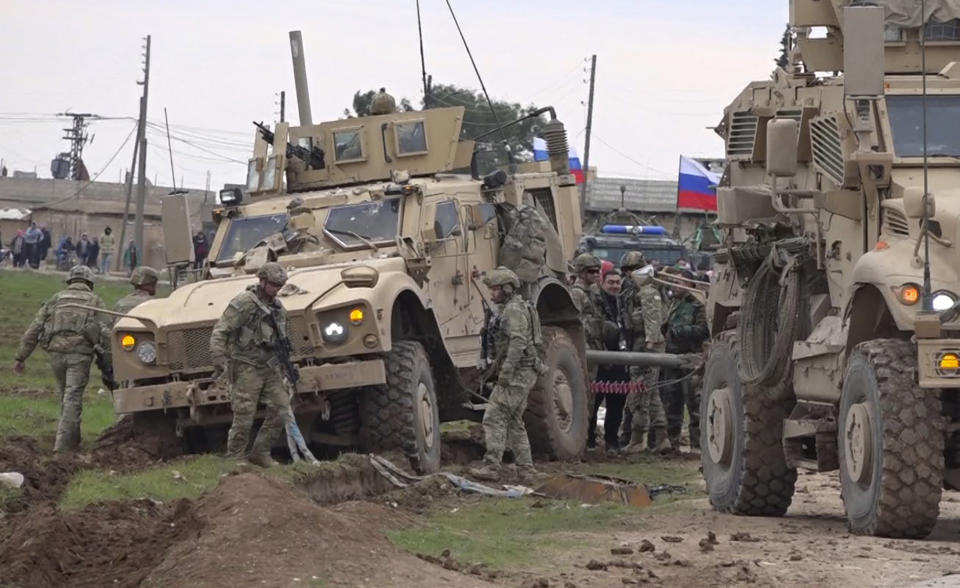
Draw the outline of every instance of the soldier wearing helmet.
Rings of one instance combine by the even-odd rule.
[[[469,470],[473,476],[481,480],[499,481],[501,474],[501,462],[504,451],[508,448],[512,450],[522,483],[531,483],[536,473],[533,465],[529,441],[523,418],[529,394],[542,368],[539,348],[542,344],[539,320],[536,310],[519,295],[520,281],[516,274],[508,268],[501,266],[489,272],[483,282],[489,289],[491,299],[501,307],[500,312],[492,318],[487,328],[492,339],[494,360],[492,373],[496,379],[483,419],[486,450],[483,467]]]
[[[627,328],[628,347],[634,352],[663,352],[664,345],[661,327],[663,322],[661,297],[652,279],[652,269],[641,252],[631,250],[621,258],[621,268],[630,279],[624,279],[622,315],[623,321]],[[666,415],[657,386],[660,369],[656,366],[630,366],[631,381],[644,383],[642,389],[630,393],[627,398],[627,415],[623,420],[621,434],[627,452],[639,452],[644,448],[647,434],[652,425],[653,433],[657,444],[654,450],[661,451],[669,449]]]
[[[156,289],[158,281],[158,274],[156,270],[148,266],[138,266],[132,271],[129,282],[134,288],[133,292],[121,299],[115,304],[114,311],[120,313],[127,314],[138,305],[156,294]]]
[[[103,370],[110,370],[110,340],[109,321],[95,311],[76,307],[71,305],[105,308],[103,301],[93,292],[94,280],[93,272],[88,266],[76,265],[70,271],[66,280],[67,288],[56,294],[43,305],[22,337],[15,359],[15,373],[23,373],[26,361],[38,344],[47,352],[54,375],[57,381],[58,395],[61,400],[61,412],[53,451],[64,452],[76,449],[80,443],[80,429],[83,393],[89,379],[90,366],[96,354],[104,358]]]
[[[230,389],[233,420],[228,436],[227,453],[229,457],[241,458],[245,455],[258,403],[266,405],[266,415],[247,458],[250,463],[266,468],[274,463],[270,456],[271,446],[283,429],[283,417],[290,409],[290,399],[275,357],[282,341],[288,337],[286,311],[276,298],[287,279],[286,270],[277,262],[269,262],[262,265],[257,274],[259,281],[233,298],[214,328],[210,340],[211,359],[215,370],[214,377],[219,380],[225,379]]]
[[[603,319],[600,310],[594,301],[600,296],[598,284],[602,265],[598,258],[588,253],[582,253],[575,258],[573,263],[577,278],[572,287],[572,294],[574,302],[581,313],[581,319],[583,323],[588,347],[592,349],[603,349],[601,338]]]
[[[376,115],[391,114],[396,112],[396,101],[393,96],[386,92],[385,88],[381,87],[378,93],[373,97],[369,111],[371,115]]]

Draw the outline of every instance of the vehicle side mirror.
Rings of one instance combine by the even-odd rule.
[[[923,189],[919,187],[909,187],[904,189],[903,201],[904,211],[908,218],[917,219],[923,217],[923,200]],[[932,195],[928,195],[927,200],[927,206],[929,207],[928,214],[932,218],[935,214],[935,200]]]
[[[882,96],[884,91],[885,54],[884,33],[884,8],[880,6],[845,6],[843,14],[843,44],[844,92],[846,97],[857,98]]]
[[[766,169],[768,174],[777,177],[792,177],[796,175],[797,171],[799,129],[797,120],[792,119],[774,119],[767,123]]]
[[[437,234],[437,209],[436,204],[425,204],[421,210],[421,225],[420,230],[423,241],[427,243],[438,241],[439,237]]]
[[[185,194],[165,196],[161,202],[161,211],[166,261],[168,265],[194,263],[194,252],[188,202]]]
[[[484,213],[481,203],[471,203],[463,205],[463,211],[464,219],[469,230],[475,230],[482,227],[487,223],[489,219]]]

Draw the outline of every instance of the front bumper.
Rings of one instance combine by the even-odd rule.
[[[119,389],[114,395],[114,406],[116,414],[127,414],[139,412],[180,408],[189,408],[230,403],[229,390],[216,386],[211,378],[187,381],[174,381],[158,384]],[[386,384],[386,373],[383,359],[374,359],[316,366],[300,367],[301,380],[298,385],[299,394]]]
[[[953,354],[960,357],[960,339],[917,339],[918,357],[918,380],[921,388],[960,388],[960,368],[945,369],[941,367],[940,361],[945,354]]]

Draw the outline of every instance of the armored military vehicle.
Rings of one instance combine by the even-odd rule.
[[[293,45],[301,124],[258,129],[244,190],[223,190],[205,279],[176,289],[168,298],[144,302],[114,327],[114,370],[121,387],[115,392],[115,409],[141,423],[160,424],[188,439],[232,420],[228,391],[213,380],[209,348],[210,331],[232,297],[254,282],[257,267],[274,259],[287,268],[290,278],[279,298],[289,314],[293,358],[301,374],[295,411],[299,427],[309,442],[331,446],[403,451],[419,472],[433,472],[440,466],[440,421],[476,415],[490,389],[482,386],[486,300],[481,277],[499,264],[501,241],[512,213],[524,204],[548,219],[544,261],[527,290],[542,319],[546,370],[530,397],[526,420],[533,450],[559,459],[579,456],[586,442],[587,400],[583,335],[578,314],[563,280],[581,228],[575,179],[569,172],[565,130],[555,117],[541,129],[552,152],[549,162],[520,164],[482,176],[470,171],[474,142],[460,140],[463,107],[397,113],[386,94],[374,101],[375,115],[312,124],[304,76]],[[172,205],[165,220],[168,249],[189,247],[188,224]],[[180,259],[185,252],[169,251],[170,258]]]
[[[920,3],[876,0],[871,7],[844,0],[791,0],[789,18],[794,41],[788,68],[776,70],[769,80],[750,83],[726,109],[717,131],[725,140],[728,163],[718,191],[718,213],[725,240],[716,257],[707,315],[714,337],[707,360],[702,393],[702,463],[710,500],[717,510],[741,514],[784,515],[790,504],[799,467],[824,472],[838,469],[849,527],[856,533],[901,537],[925,537],[936,523],[943,486],[960,488],[960,327],[956,311],[960,293],[960,223],[960,12],[954,2],[927,0],[927,24],[920,19]]]

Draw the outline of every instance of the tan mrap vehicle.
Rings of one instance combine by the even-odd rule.
[[[567,167],[565,134],[558,120],[546,125],[561,144],[553,163],[520,164],[514,173],[492,173],[483,178],[449,172],[470,167],[474,142],[459,140],[463,107],[386,114],[293,127],[281,122],[272,133],[258,132],[248,174],[246,195],[235,189],[222,192],[223,208],[215,212],[218,228],[210,250],[208,279],[178,287],[168,299],[147,301],[130,313],[150,320],[120,319],[115,328],[116,411],[144,422],[162,420],[189,439],[211,427],[231,422],[228,390],[211,380],[209,341],[212,327],[232,297],[256,281],[256,268],[271,259],[288,268],[289,280],[279,299],[289,314],[293,356],[301,374],[295,413],[306,441],[329,446],[403,450],[419,472],[434,472],[440,465],[440,421],[478,416],[466,406],[484,403],[480,378],[486,290],[481,277],[496,266],[508,211],[525,201],[534,204],[551,222],[546,261],[531,291],[543,325],[547,371],[530,397],[526,420],[532,446],[542,454],[567,459],[580,455],[585,445],[587,417],[584,346],[579,317],[563,278],[581,228],[574,180]],[[190,242],[180,218],[168,220],[167,247]]]
[[[791,0],[790,19],[795,42],[789,70],[777,69],[770,80],[751,83],[726,109],[718,131],[726,143],[727,168],[718,191],[718,214],[726,245],[716,256],[708,312],[713,337],[702,390],[702,464],[711,502],[717,510],[741,514],[784,515],[790,504],[798,468],[839,472],[845,510],[852,532],[898,537],[925,537],[936,524],[943,487],[960,488],[960,323],[955,312],[960,295],[960,39],[956,3],[928,0],[927,9],[948,23],[928,23],[925,100],[918,11],[902,10],[903,2],[877,0],[879,7],[851,6],[843,0]],[[927,101],[929,169],[924,173],[923,101]],[[930,272],[929,301],[924,297],[924,265]],[[929,255],[922,234],[924,214],[929,235]],[[924,177],[928,178],[930,198],[925,214]],[[814,27],[828,31],[823,38],[809,36]],[[844,74],[819,76],[824,70]]]

